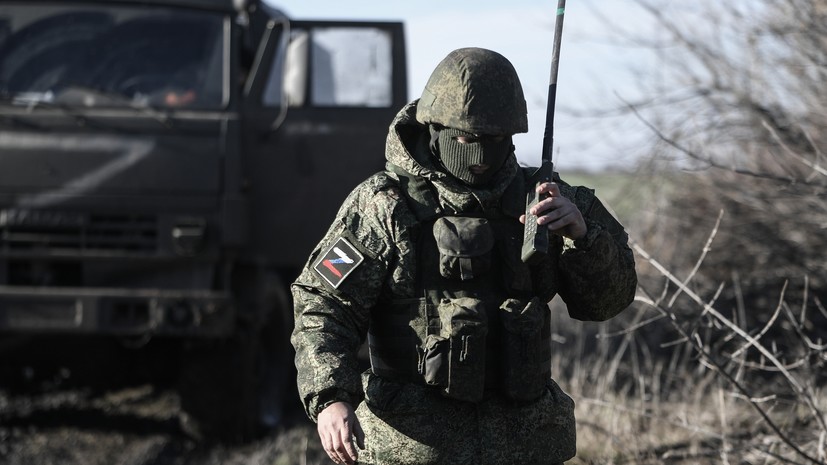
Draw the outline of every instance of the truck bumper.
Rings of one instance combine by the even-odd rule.
[[[148,335],[188,337],[224,337],[233,333],[235,322],[235,311],[227,294],[207,291],[149,290],[135,289],[51,288],[8,286],[0,286],[0,332],[23,334],[93,334],[129,336],[138,335]]]

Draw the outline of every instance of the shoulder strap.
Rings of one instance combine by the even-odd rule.
[[[406,198],[411,209],[419,221],[424,222],[442,216],[443,212],[437,199],[437,195],[432,184],[426,179],[420,176],[413,175],[397,165],[387,163],[387,170],[393,173],[397,176],[399,182],[399,186]]]

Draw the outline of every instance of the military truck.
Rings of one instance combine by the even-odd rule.
[[[30,356],[38,363],[73,363],[74,370],[96,370],[95,362],[109,355],[143,354],[175,375],[182,406],[202,436],[228,440],[244,439],[278,423],[284,401],[290,399],[292,310],[288,286],[331,221],[342,200],[358,182],[383,167],[384,140],[391,118],[407,99],[404,34],[401,22],[297,21],[258,0],[0,0],[0,349],[17,351],[2,364]]]

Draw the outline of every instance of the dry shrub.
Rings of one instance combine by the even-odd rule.
[[[554,369],[578,401],[580,453],[574,463],[827,463],[827,369],[827,85],[827,0],[782,0],[770,2],[700,0],[691,4],[658,0],[636,0],[661,28],[661,36],[633,38],[636,44],[647,44],[658,50],[663,83],[646,102],[622,102],[653,134],[652,156],[635,175],[650,182],[623,196],[636,201],[637,214],[625,219],[636,250],[640,286],[636,305],[613,321],[599,326],[557,321],[559,350]],[[630,212],[632,205],[619,205],[617,209]]]
[[[757,2],[699,2],[700,15],[714,17],[700,26],[687,24],[679,19],[680,8],[649,0],[638,0],[656,19],[669,38],[659,45],[673,50],[664,60],[664,68],[677,86],[695,97],[678,104],[654,108],[647,114],[632,108],[657,137],[652,159],[674,161],[644,165],[652,177],[666,176],[671,180],[670,191],[663,195],[669,206],[635,224],[639,243],[700,295],[714,297],[717,307],[747,332],[759,330],[780,307],[790,315],[768,329],[765,337],[792,358],[812,355],[810,350],[796,351],[803,336],[817,343],[827,339],[827,219],[827,86],[827,0],[782,0],[770,6]],[[662,274],[644,262],[640,272],[652,293]],[[824,358],[814,357],[815,368],[821,368]],[[716,341],[712,346],[725,351],[726,343]],[[696,268],[699,255],[704,255],[703,268]],[[670,283],[663,291],[671,292],[676,285]],[[649,122],[658,113],[658,126]],[[711,339],[716,333],[713,327],[707,331]],[[675,312],[684,307],[671,303]],[[707,242],[714,229],[714,241]]]

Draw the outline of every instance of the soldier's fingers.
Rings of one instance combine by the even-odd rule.
[[[543,213],[558,207],[559,200],[558,202],[559,197],[552,196],[538,202],[530,211],[533,215],[539,216]]]
[[[538,219],[538,224],[542,225],[544,224],[548,224],[565,216],[572,214],[575,208],[574,206],[563,199],[562,201],[555,202],[554,208],[546,209]]]
[[[565,236],[575,240],[583,237],[588,233],[588,228],[584,220],[577,209],[572,209],[570,213],[551,223],[548,227],[555,234]]]
[[[570,211],[558,218],[546,224],[550,231],[556,232],[560,232],[565,230],[569,227],[577,223],[577,217],[573,211]]]
[[[333,462],[338,464],[349,463],[346,459],[348,455],[340,438],[341,434],[336,428],[325,427],[319,431],[320,436],[323,448]]]
[[[542,193],[547,193],[553,196],[559,196],[560,194],[559,185],[554,182],[544,183],[540,184],[537,188],[537,192]]]
[[[332,461],[337,464],[341,464],[342,463],[337,453],[333,450],[326,450],[326,452],[331,460]]]
[[[335,463],[339,464],[340,462],[339,455],[335,450],[331,434],[322,434],[320,431],[320,436],[323,448],[331,460]]]
[[[348,454],[343,443],[338,440],[334,440],[334,444],[331,451],[327,453],[335,463],[340,464],[352,464],[353,462],[349,460]]]
[[[558,195],[553,195],[541,201],[532,208],[532,213],[538,216],[545,216],[554,213],[555,211],[559,211],[555,217],[563,216],[568,210],[576,209],[576,206],[567,198],[557,194]],[[543,224],[543,222],[539,222],[539,224]]]
[[[348,426],[340,429],[340,440],[342,447],[339,449],[340,455],[346,464],[353,464],[358,457],[358,453],[353,445],[351,430]]]

